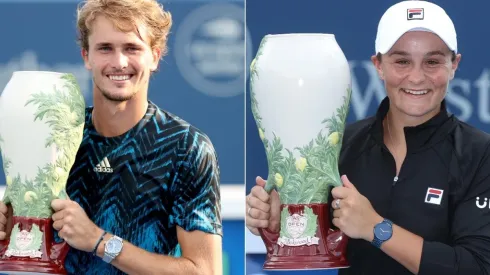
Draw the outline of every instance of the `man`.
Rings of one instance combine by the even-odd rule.
[[[433,3],[422,1],[405,1],[394,5],[386,11],[379,22],[374,55],[372,61],[385,85],[387,96],[380,105],[376,115],[354,123],[346,128],[339,165],[343,186],[332,189],[333,224],[349,237],[347,255],[351,267],[339,270],[339,274],[422,274],[462,274],[467,275],[490,274],[490,213],[486,202],[490,195],[490,136],[460,121],[446,110],[445,96],[449,82],[453,78],[461,59],[457,45],[456,32],[452,21],[443,9]],[[279,229],[279,198],[276,192],[267,195],[263,188],[265,182],[260,177],[247,198],[248,209],[246,223],[251,232],[258,234],[258,228],[268,228],[274,231]]]
[[[78,11],[78,29],[80,33],[81,52],[86,68],[93,73],[93,108],[87,108],[84,136],[67,184],[68,200],[56,200],[52,201],[54,227],[71,248],[65,263],[68,274],[206,274],[213,275],[222,273],[221,238],[222,230],[220,208],[219,169],[213,145],[206,135],[178,117],[160,109],[147,98],[149,80],[152,73],[157,70],[159,61],[166,52],[166,41],[172,23],[171,16],[154,0],[87,0]],[[6,206],[1,204],[1,229],[5,229]],[[3,231],[1,237],[6,238]]]

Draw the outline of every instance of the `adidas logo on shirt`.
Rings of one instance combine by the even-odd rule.
[[[107,173],[113,173],[113,169],[112,169],[110,164],[107,158],[108,157],[104,157],[104,159],[98,164],[94,167],[94,171],[96,172]]]

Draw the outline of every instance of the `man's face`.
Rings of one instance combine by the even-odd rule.
[[[150,48],[146,32],[144,26],[138,26],[140,35],[136,32],[122,32],[115,28],[111,21],[103,16],[97,16],[93,22],[91,28],[91,33],[88,39],[89,49],[87,53],[84,49],[82,52],[86,68],[92,71],[95,92],[99,92],[108,100],[120,102],[129,100],[138,93],[147,91],[150,72],[157,69],[159,57],[159,52]]]
[[[457,56],[455,61],[451,61],[452,53],[444,42],[436,35],[430,32],[418,31],[405,33],[386,54],[382,55],[381,63],[374,58],[373,61],[381,77],[384,81],[388,96],[395,111],[411,117],[430,117],[439,111],[440,105],[446,94],[449,81],[454,77],[454,73],[457,68],[460,59],[460,55]]]

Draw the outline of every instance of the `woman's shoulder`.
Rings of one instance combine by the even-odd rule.
[[[349,143],[356,139],[356,138],[363,137],[367,137],[365,136],[374,124],[376,118],[375,116],[371,116],[366,118],[365,118],[346,125],[344,133],[344,144]]]

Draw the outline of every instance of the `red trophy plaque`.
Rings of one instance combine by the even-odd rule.
[[[349,266],[345,256],[347,237],[341,232],[331,228],[329,193],[332,187],[341,185],[338,162],[351,93],[351,79],[348,63],[333,34],[282,34],[264,36],[251,68],[251,107],[258,129],[259,135],[264,144],[267,156],[269,173],[265,189],[268,193],[273,189],[278,191],[281,203],[281,220],[279,232],[260,230],[267,252],[264,268],[277,270],[345,268]]]
[[[54,239],[54,231],[51,218],[52,214],[51,201],[57,198],[66,198],[65,185],[71,168],[74,162],[83,134],[85,111],[85,102],[75,78],[69,74],[30,71],[32,72],[15,72],[0,96],[0,147],[7,187],[2,201],[9,206],[9,219],[6,232],[8,237],[0,243],[0,273],[17,274],[67,274],[63,263],[70,247],[64,242],[56,243]]]

